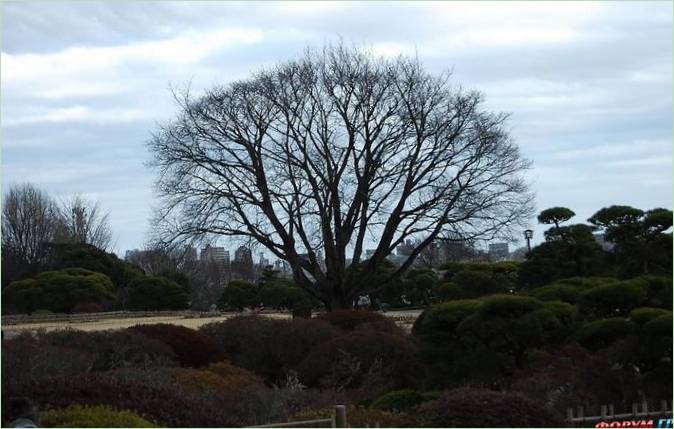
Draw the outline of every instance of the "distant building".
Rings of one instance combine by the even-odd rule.
[[[231,269],[232,279],[239,279],[249,281],[254,281],[256,276],[256,272],[252,256],[252,251],[248,247],[240,246],[235,252],[233,261],[231,264]]]
[[[490,243],[489,246],[489,256],[498,260],[503,260],[508,259],[509,255],[509,248],[508,243]]]
[[[413,251],[415,246],[414,245],[411,239],[407,239],[404,243],[399,245],[396,249],[397,255],[402,256],[410,256]]]
[[[365,252],[365,258],[369,259],[369,258],[373,257],[376,250],[377,249],[366,249]]]
[[[219,262],[225,264],[229,264],[230,258],[229,251],[225,250],[224,247],[215,247],[207,245],[201,250],[200,259],[202,261],[208,261]]]
[[[185,260],[190,261],[196,261],[197,259],[197,249],[194,247],[190,246],[185,249]]]

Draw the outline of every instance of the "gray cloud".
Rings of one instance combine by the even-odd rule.
[[[110,212],[120,251],[142,245],[152,202],[152,174],[143,164],[149,157],[144,145],[157,121],[168,120],[176,111],[168,87],[191,81],[194,91],[244,78],[257,69],[300,54],[307,45],[318,47],[341,38],[345,43],[368,47],[381,55],[416,54],[433,72],[453,68],[456,85],[484,92],[488,108],[510,112],[512,136],[535,165],[529,174],[540,208],[563,204],[574,209],[580,222],[604,205],[618,203],[647,208],[672,205],[672,9],[666,2],[632,2],[234,2],[2,2],[2,84],[3,183],[31,181],[60,197],[79,192],[98,199]]]

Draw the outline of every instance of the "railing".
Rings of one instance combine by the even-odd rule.
[[[318,419],[288,422],[284,423],[277,423],[264,425],[250,426],[252,428],[288,428],[301,427],[324,428],[328,427],[333,428],[347,428],[347,421],[346,406],[342,405],[336,405],[335,407],[333,417],[326,419]]]
[[[574,408],[567,408],[567,421],[574,426],[586,423],[596,423],[595,427],[626,427],[630,426],[635,427],[631,423],[626,425],[619,426],[615,423],[619,420],[636,420],[653,417],[669,417],[669,422],[664,422],[654,423],[653,427],[672,427],[671,419],[672,415],[671,400],[669,408],[667,400],[661,400],[659,410],[649,410],[649,405],[647,401],[642,401],[641,404],[637,403],[633,403],[631,412],[615,414],[614,405],[612,404],[600,406],[600,415],[590,416],[585,416],[585,410],[583,406],[576,407],[576,412],[574,415]]]

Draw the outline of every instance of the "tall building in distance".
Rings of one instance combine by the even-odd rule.
[[[230,260],[230,256],[229,251],[225,250],[224,247],[215,247],[207,245],[201,250],[200,259],[202,261],[220,262],[224,265],[229,264]]]
[[[251,249],[244,246],[239,246],[234,253],[234,259],[231,265],[232,271],[232,279],[239,279],[249,281],[255,281],[255,272]]]
[[[490,243],[489,246],[489,250],[488,252],[490,257],[499,260],[505,260],[509,258],[509,247],[508,243]]]

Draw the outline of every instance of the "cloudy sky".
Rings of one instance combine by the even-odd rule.
[[[342,38],[348,44],[369,47],[381,55],[417,54],[430,71],[452,69],[455,83],[484,92],[489,109],[511,113],[511,134],[534,166],[529,173],[539,210],[556,205],[571,207],[582,222],[599,208],[612,204],[627,204],[642,208],[672,207],[672,8],[671,2],[479,2],[475,3],[331,2],[220,3],[214,2],[2,2],[1,88],[2,166],[3,189],[16,182],[30,181],[60,199],[76,193],[98,200],[109,211],[119,253],[144,244],[153,202],[153,174],[144,164],[149,158],[145,144],[157,122],[169,119],[177,112],[168,88],[190,82],[195,90],[243,78],[261,67],[299,55],[307,45],[316,46]],[[543,228],[538,225],[536,238],[540,240]]]

